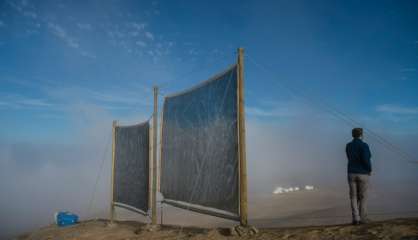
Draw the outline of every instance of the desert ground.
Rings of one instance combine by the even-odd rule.
[[[235,232],[231,235],[231,228],[220,228],[212,229],[208,228],[180,227],[164,225],[157,229],[150,229],[143,223],[131,221],[117,221],[113,224],[109,224],[108,220],[95,220],[85,221],[73,226],[63,227],[59,227],[55,225],[51,225],[21,236],[15,239],[26,240],[83,239],[88,240],[92,239],[111,240],[124,239],[122,240],[147,239],[165,240],[176,239],[192,239],[196,240],[205,239],[214,239],[218,240],[225,239],[290,239],[316,239],[320,240],[335,239],[343,240],[346,239],[383,239],[418,240],[418,218],[411,218],[407,219],[396,219],[383,221],[373,222],[366,224],[354,226],[348,224],[342,225],[319,226],[307,227],[281,228],[260,228],[257,233],[248,234],[244,236],[240,236]]]

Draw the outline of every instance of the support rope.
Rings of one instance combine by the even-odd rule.
[[[354,127],[365,126],[354,119],[347,114],[324,102],[317,99],[314,99],[304,93],[293,88],[285,84],[282,80],[275,84],[277,84],[281,87],[289,91],[293,95],[301,98],[311,105],[315,105],[334,116],[343,121],[350,126]],[[374,131],[367,127],[363,127],[366,133],[367,133],[378,142],[391,151],[398,153],[401,157],[403,159],[408,162],[414,162],[415,158],[385,138],[378,134]],[[276,75],[273,71],[261,64],[247,54],[247,59],[257,67],[267,73],[271,74]]]
[[[104,164],[109,147],[110,139],[111,139],[111,135],[109,135],[106,141],[104,150],[103,152],[102,159],[98,173],[96,179],[92,195],[90,199],[87,211],[87,214],[91,215],[91,211],[94,204],[94,198],[97,191],[98,184],[103,170]]]

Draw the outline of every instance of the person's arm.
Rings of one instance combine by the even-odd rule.
[[[368,171],[370,172],[372,171],[371,160],[370,161],[371,157],[371,153],[368,145],[365,143],[363,147],[362,155],[362,159],[365,164]]]

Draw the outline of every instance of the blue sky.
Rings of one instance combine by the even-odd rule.
[[[80,213],[82,217],[107,217],[111,165],[110,142],[111,123],[114,118],[129,123],[148,120],[152,110],[152,85],[161,87],[160,106],[165,95],[186,89],[225,69],[236,61],[237,47],[245,47],[245,81],[247,128],[247,151],[249,191],[269,195],[278,186],[314,185],[322,191],[318,196],[326,196],[328,184],[340,186],[327,193],[343,195],[335,200],[335,206],[347,206],[345,143],[351,140],[351,127],[324,109],[336,108],[388,139],[416,159],[418,130],[418,1],[158,1],[124,1],[0,0],[0,189],[4,194],[0,195],[1,215],[8,224],[0,226],[0,235],[16,233],[49,223],[54,211],[66,209]],[[373,154],[374,182],[370,206],[380,211],[391,211],[400,207],[416,210],[417,165],[403,162],[399,154],[366,135]],[[101,211],[85,211],[92,194],[98,171],[102,173],[96,198]],[[312,197],[300,197],[303,206],[311,206]],[[272,217],[285,216],[270,209],[264,208]],[[284,204],[276,208],[287,211],[295,204]],[[333,197],[325,197],[318,202],[330,207],[327,201]],[[250,204],[255,213],[262,209]],[[381,205],[383,198],[391,204]]]
[[[418,13],[418,3],[414,1],[209,1],[32,1],[2,1],[0,3],[0,124],[0,140],[5,142],[24,141],[56,142],[59,138],[71,142],[74,137],[74,129],[85,120],[85,115],[95,111],[117,119],[132,119],[145,120],[151,112],[152,85],[160,85],[163,95],[187,88],[224,69],[236,60],[236,47],[244,47],[246,52],[246,98],[248,118],[280,123],[300,110],[298,97],[289,93],[282,85],[297,89],[309,97],[327,103],[376,128],[405,133],[418,132]],[[259,68],[257,64],[264,66],[268,71]]]

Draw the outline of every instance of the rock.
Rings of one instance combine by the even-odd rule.
[[[150,232],[154,232],[160,230],[160,225],[154,224],[147,224],[143,226],[139,229],[142,230],[144,230]]]
[[[230,227],[228,230],[227,235],[230,236],[238,236],[238,232],[236,231],[235,227]]]
[[[251,234],[252,232],[254,236],[255,235],[259,233],[259,230],[253,226],[251,226],[250,228]]]
[[[248,236],[252,236],[258,234],[258,229],[252,226],[243,226],[239,225],[232,228],[230,228],[230,235],[233,236],[237,236],[237,235],[241,237]]]
[[[117,226],[116,222],[108,222],[106,226],[106,227],[113,228]]]

